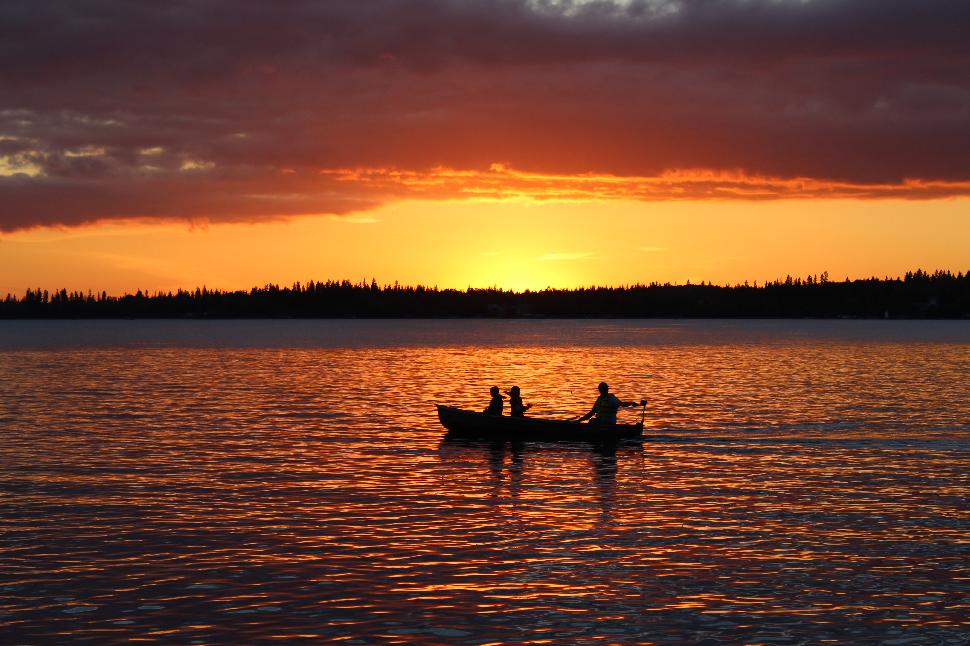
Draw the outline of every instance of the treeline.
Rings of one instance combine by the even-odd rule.
[[[800,278],[789,277],[764,283],[734,285],[649,283],[618,287],[596,287],[516,292],[494,288],[460,290],[344,281],[311,282],[284,287],[272,284],[246,291],[211,290],[204,287],[186,291],[126,294],[122,296],[76,292],[30,289],[21,297],[8,294],[0,304],[0,318],[232,318],[457,317],[642,318],[665,317],[760,317],[970,318],[970,274],[920,270],[895,278],[830,281],[827,273]]]

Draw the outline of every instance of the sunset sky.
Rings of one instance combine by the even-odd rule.
[[[280,3],[233,0],[158,2],[119,0],[0,2],[0,295],[33,287],[120,292],[209,286],[228,289],[329,278],[515,289],[661,281],[741,282],[828,271],[833,278],[898,275],[915,268],[970,271],[970,3],[959,0],[335,0]]]

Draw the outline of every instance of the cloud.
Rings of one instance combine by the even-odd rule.
[[[608,199],[649,201],[694,200],[763,200],[801,198],[847,199],[929,199],[953,196],[970,196],[970,181],[934,181],[905,179],[898,182],[872,183],[820,180],[807,177],[782,178],[750,175],[740,171],[715,171],[707,169],[668,171],[652,176],[624,176],[605,174],[556,174],[519,171],[503,164],[493,164],[488,171],[459,170],[440,167],[424,171],[373,168],[337,169],[319,172],[328,179],[365,194],[383,195],[385,199],[419,198],[424,199],[452,199],[457,198],[492,200],[515,199],[573,201],[584,201]],[[663,248],[649,247],[644,250],[659,251]]]
[[[332,218],[348,224],[376,224],[381,222],[381,220],[377,218],[357,215],[350,215],[348,216],[329,216]]]
[[[0,230],[118,218],[189,218],[235,221],[314,213],[355,214],[407,193],[438,197],[496,196],[521,191],[547,198],[553,193],[638,199],[747,199],[831,195],[865,198],[893,195],[916,199],[964,195],[970,176],[970,38],[970,4],[948,0],[726,0],[705,1],[395,0],[306,2],[277,5],[252,0],[170,3],[121,1],[23,3],[0,1]],[[489,169],[498,160],[516,173]]]

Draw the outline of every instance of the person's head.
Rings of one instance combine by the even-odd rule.
[[[601,382],[598,386],[598,388],[599,392],[603,395],[607,394],[609,390],[609,385],[605,382]]]
[[[490,388],[490,393],[493,397],[495,396],[499,396],[500,392],[500,389],[496,386],[494,386]]]
[[[508,394],[512,395],[513,396],[518,396],[520,393],[520,388],[517,386],[512,386],[508,392]]]

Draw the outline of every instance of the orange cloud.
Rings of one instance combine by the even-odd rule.
[[[361,191],[385,196],[439,199],[486,199],[581,200],[614,199],[650,201],[661,200],[752,200],[823,198],[832,199],[848,198],[867,199],[891,198],[900,199],[926,199],[970,195],[970,181],[952,181],[907,179],[897,183],[861,183],[828,181],[809,178],[781,178],[752,175],[739,171],[729,172],[699,169],[666,171],[656,176],[623,176],[604,174],[550,174],[520,171],[503,164],[493,164],[487,172],[439,167],[426,171],[374,168],[331,169],[319,171],[322,176]]]

